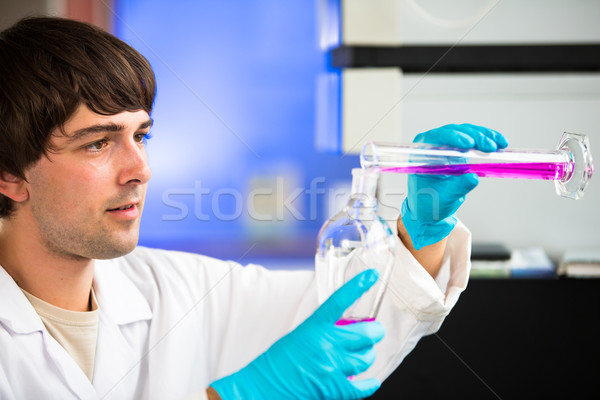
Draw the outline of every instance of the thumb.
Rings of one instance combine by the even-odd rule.
[[[455,201],[463,198],[476,187],[479,185],[479,177],[473,173],[463,174],[463,175],[448,177],[448,179],[440,184],[440,194],[447,202],[451,201]]]
[[[369,397],[373,395],[380,387],[381,383],[378,379],[374,378],[364,379],[366,380],[355,381],[351,384],[356,388],[358,397],[363,398]]]
[[[345,310],[349,307],[363,294],[372,287],[379,277],[379,272],[373,268],[360,273],[345,284],[330,296],[314,313],[313,317],[328,323],[334,323],[338,321]]]

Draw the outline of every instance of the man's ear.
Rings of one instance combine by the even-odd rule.
[[[16,202],[21,202],[26,200],[29,198],[29,194],[26,188],[26,181],[23,179],[9,173],[5,171],[0,171],[0,193],[11,199]]]

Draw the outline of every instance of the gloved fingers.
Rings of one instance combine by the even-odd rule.
[[[353,387],[353,398],[356,399],[366,398],[371,396],[378,390],[382,383],[376,378],[368,378],[370,379],[348,381]]]
[[[354,376],[359,374],[367,370],[374,362],[376,357],[376,353],[374,349],[370,348],[371,349],[366,349],[360,352],[348,353],[344,358],[343,363],[340,367],[342,373],[346,376]]]
[[[507,140],[498,132],[485,127],[483,127],[471,124],[463,124],[459,126],[459,130],[464,133],[472,137],[475,142],[475,149],[477,149],[486,152],[492,152],[505,147],[508,145]]]
[[[379,275],[378,270],[370,269],[360,273],[352,279],[346,283],[329,297],[314,313],[309,319],[314,319],[322,321],[329,324],[335,324],[341,317],[344,311],[350,306],[377,281]]]
[[[461,132],[458,125],[450,124],[425,132],[418,134],[413,141],[415,143],[423,143],[448,146],[464,149],[469,149],[475,147],[475,142],[473,138],[465,132]]]
[[[504,136],[497,131],[484,127],[471,124],[450,124],[417,135],[414,140],[415,143],[425,143],[443,145],[467,150],[473,148],[483,151],[490,152],[507,147],[508,142]]]
[[[476,125],[470,124],[462,124],[462,126],[473,129],[474,131],[478,132],[493,141],[496,145],[498,149],[502,149],[508,147],[508,140],[499,132],[492,129]]]
[[[346,350],[355,352],[371,348],[385,336],[385,328],[380,322],[376,321],[370,322],[363,322],[342,326],[336,326],[336,339]]]

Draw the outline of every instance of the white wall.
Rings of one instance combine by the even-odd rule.
[[[342,7],[343,12],[342,39],[345,44],[376,44],[387,45],[410,44],[434,44],[515,43],[576,43],[597,42],[600,36],[600,25],[597,20],[600,13],[600,2],[595,0],[401,0],[343,0]]]

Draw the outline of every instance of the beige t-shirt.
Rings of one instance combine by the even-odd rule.
[[[65,349],[81,368],[91,382],[93,375],[96,346],[99,318],[99,312],[93,288],[91,289],[91,307],[93,311],[81,312],[66,310],[52,305],[40,299],[21,289],[32,305],[40,317],[46,328],[55,340]]]

